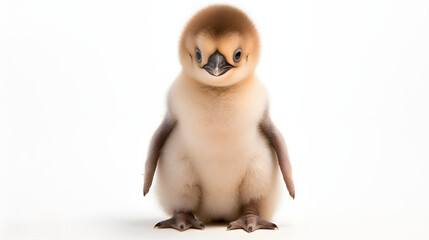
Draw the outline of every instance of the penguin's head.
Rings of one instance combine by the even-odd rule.
[[[201,10],[192,17],[186,26],[182,34],[179,49],[180,60],[185,74],[190,78],[210,86],[220,87],[233,85],[247,78],[253,73],[258,61],[259,55],[259,37],[256,29],[254,25],[244,12],[238,9],[227,5],[214,5]]]

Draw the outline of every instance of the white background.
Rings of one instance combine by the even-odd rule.
[[[429,151],[429,1],[280,1],[235,1],[230,3],[247,12],[259,30],[262,42],[262,54],[257,73],[270,92],[272,117],[286,138],[293,166],[297,193],[294,201],[287,198],[285,189],[281,204],[273,221],[279,225],[280,231],[259,231],[248,235],[242,231],[225,232],[226,225],[208,226],[205,231],[152,230],[155,223],[168,217],[160,209],[153,190],[143,199],[142,192],[144,162],[150,137],[164,115],[166,90],[180,71],[178,56],[178,40],[184,24],[199,9],[217,1],[30,1],[0,1],[0,239],[171,239],[197,237],[211,239],[244,237],[255,239],[279,238],[284,239],[429,239],[429,233]]]

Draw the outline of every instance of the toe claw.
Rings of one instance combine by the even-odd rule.
[[[276,224],[272,223],[272,228],[275,229],[279,230],[278,226]]]

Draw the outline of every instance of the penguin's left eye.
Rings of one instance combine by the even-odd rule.
[[[238,62],[241,58],[242,52],[241,48],[237,48],[239,49],[236,49],[233,55],[233,58],[235,62]]]
[[[199,48],[196,48],[195,51],[195,55],[197,62],[201,62],[202,58],[201,52]]]

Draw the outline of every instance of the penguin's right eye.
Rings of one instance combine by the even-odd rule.
[[[236,62],[240,61],[242,52],[241,48],[239,48],[235,50],[233,57],[234,61]]]
[[[202,58],[201,52],[199,48],[196,48],[195,51],[195,55],[197,62],[201,62]]]

